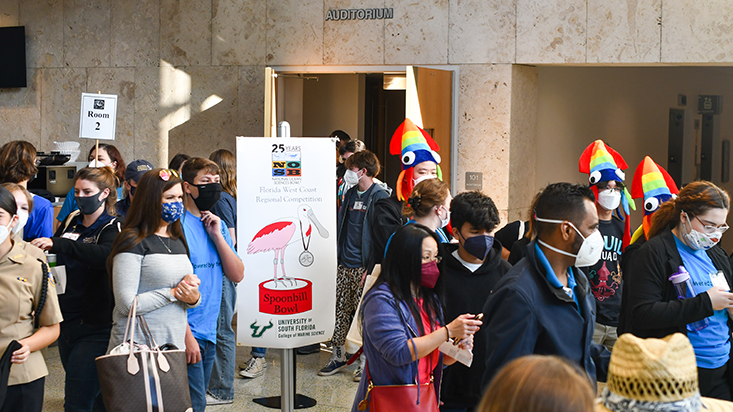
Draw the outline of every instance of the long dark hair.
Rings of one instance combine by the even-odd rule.
[[[160,226],[162,211],[162,197],[163,193],[177,185],[182,185],[182,180],[171,171],[166,170],[163,175],[169,174],[168,180],[164,180],[161,176],[162,169],[158,168],[146,172],[138,183],[135,195],[132,201],[120,234],[116,238],[111,253],[107,262],[108,270],[111,277],[114,257],[118,254],[130,250],[145,238],[154,234]],[[180,219],[168,225],[167,232],[172,240],[184,238],[183,230]],[[184,242],[188,254],[188,245]]]
[[[12,217],[17,214],[17,206],[14,195],[12,193],[9,189],[0,186],[0,208],[4,209],[8,214]]]
[[[663,203],[660,207],[652,216],[652,222],[649,234],[649,238],[658,235],[668,227],[674,227],[679,224],[681,212],[684,210],[690,218],[702,214],[711,209],[719,208],[728,210],[730,207],[730,202],[728,193],[711,182],[707,181],[697,181],[688,184],[681,189],[677,197]]]
[[[114,173],[118,181],[116,186],[120,186],[125,180],[124,175],[125,175],[126,165],[118,149],[113,145],[109,144],[105,144],[99,143],[99,149],[105,150],[110,160],[117,163]],[[89,159],[97,146],[92,146],[89,151],[88,157],[89,161],[93,160],[95,159]]]
[[[385,282],[389,287],[396,301],[402,301],[406,303],[410,310],[420,331],[421,336],[425,334],[421,314],[416,302],[415,298],[422,299],[423,309],[427,315],[433,328],[442,322],[440,297],[442,296],[443,288],[442,275],[438,280],[434,288],[430,289],[421,285],[422,267],[422,252],[423,240],[428,237],[432,237],[440,245],[439,239],[436,234],[428,228],[419,224],[407,224],[398,229],[391,238],[382,267],[382,272],[375,284],[374,288]],[[413,297],[413,284],[417,292],[417,296]]]

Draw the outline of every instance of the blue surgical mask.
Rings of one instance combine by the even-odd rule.
[[[182,202],[169,202],[162,204],[162,212],[161,217],[166,223],[171,224],[180,219],[183,214],[184,207]]]
[[[481,260],[485,260],[493,246],[494,241],[494,237],[489,235],[480,235],[467,238],[464,237],[464,242],[463,247],[468,253],[477,258]]]

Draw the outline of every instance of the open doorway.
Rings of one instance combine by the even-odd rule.
[[[400,156],[390,155],[389,146],[393,133],[405,118],[409,118],[426,130],[440,146],[441,166],[445,180],[451,182],[452,149],[454,136],[453,87],[454,73],[449,70],[406,66],[399,70],[383,70],[366,72],[325,72],[309,70],[279,69],[275,78],[273,95],[276,103],[271,106],[277,115],[268,124],[272,125],[284,119],[290,123],[292,136],[329,136],[333,130],[343,130],[354,139],[362,140],[368,149],[375,153],[383,166],[378,178],[393,187],[401,170]]]

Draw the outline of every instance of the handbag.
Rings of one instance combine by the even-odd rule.
[[[137,298],[135,298],[128,316],[122,344],[115,348],[114,352],[95,359],[104,404],[108,412],[192,412],[185,350],[162,350],[155,343],[144,319],[136,316]],[[134,342],[136,323],[139,323],[147,345],[139,345]]]
[[[388,385],[374,385],[370,375],[367,361],[365,368],[369,384],[364,399],[358,403],[358,410],[365,411],[368,407],[370,412],[439,412],[433,377],[432,373],[429,382],[419,383],[419,378],[417,384]]]

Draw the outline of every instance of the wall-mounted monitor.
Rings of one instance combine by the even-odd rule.
[[[25,26],[18,26],[16,27],[0,27],[0,60],[3,62],[0,65],[0,88],[14,88],[27,87],[26,68],[25,31]]]

